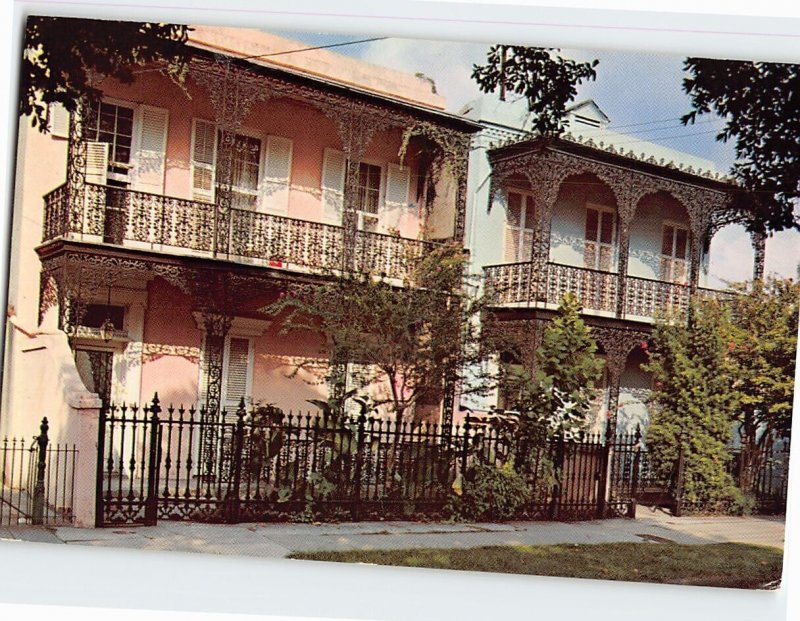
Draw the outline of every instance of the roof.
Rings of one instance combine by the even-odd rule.
[[[512,142],[492,148],[490,152],[493,158],[507,158],[517,154],[543,148],[548,148],[629,168],[652,174],[671,177],[684,182],[698,184],[717,189],[729,189],[732,182],[728,177],[706,170],[698,169],[680,162],[666,161],[643,153],[637,154],[604,142],[569,134],[565,134],[558,138],[544,138],[540,136]]]
[[[708,179],[727,181],[725,175],[720,172],[712,161],[629,135],[608,130],[609,118],[593,100],[585,100],[567,108],[567,129],[561,137],[561,143],[574,143],[593,149],[650,165],[677,170]],[[502,103],[496,96],[488,95],[469,102],[460,112],[467,117],[482,123],[495,148],[514,143],[521,143],[531,140],[532,119],[524,97]]]
[[[256,29],[225,27],[193,26],[188,39],[190,45],[248,59],[254,64],[295,70],[309,76],[318,77],[399,99],[436,110],[444,110],[446,102],[443,97],[433,92],[430,82],[421,77],[370,63],[324,49],[309,49],[308,44],[288,39]]]

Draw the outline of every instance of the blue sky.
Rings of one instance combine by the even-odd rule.
[[[710,160],[720,172],[728,172],[735,158],[733,145],[715,140],[723,121],[705,115],[695,125],[683,126],[678,119],[691,110],[690,98],[682,91],[684,57],[608,50],[564,49],[563,54],[578,60],[599,59],[596,81],[581,85],[577,100],[592,98],[611,120],[609,129],[632,137],[625,145],[635,150],[637,141],[648,141]],[[462,105],[481,93],[470,77],[472,64],[484,62],[487,45],[461,42],[390,38],[382,40],[338,47],[331,50],[379,65],[413,73],[423,72],[435,81],[438,92],[446,98],[448,111],[456,112]],[[739,227],[731,226],[719,232],[712,241],[710,252],[709,283],[715,285],[748,279],[752,272],[752,251],[747,234]],[[800,254],[800,233],[783,232],[774,235],[767,243],[767,271],[785,277],[796,277]],[[275,33],[312,46],[368,39],[370,35],[336,35],[292,31]]]

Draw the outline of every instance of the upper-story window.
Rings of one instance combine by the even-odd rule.
[[[233,199],[232,204],[234,208],[254,210],[257,205],[260,173],[261,151],[262,140],[251,136],[236,134],[234,141],[232,164],[232,185]]]
[[[615,213],[610,209],[592,204],[587,204],[585,220],[584,255],[584,266],[588,268],[606,271],[612,271],[614,252],[614,231]]]
[[[286,212],[288,208],[292,158],[292,140],[272,135],[261,137],[251,134],[239,133],[234,135],[230,152],[231,172],[232,207],[240,209],[265,211]],[[196,118],[193,125],[192,157],[191,168],[192,196],[195,200],[215,202],[217,186],[221,181],[222,136],[216,125]]]
[[[385,233],[402,230],[408,223],[409,207],[414,206],[409,201],[411,170],[409,166],[402,166],[389,162],[359,162],[357,184],[355,191],[355,205],[358,216],[358,228],[363,231]],[[344,153],[334,149],[326,148],[323,152],[321,181],[323,220],[331,224],[338,225],[342,223],[346,179],[347,159]]]
[[[661,280],[681,284],[687,284],[688,277],[689,233],[688,229],[674,223],[667,222],[663,224],[662,233],[661,264]]]
[[[381,190],[382,168],[377,165],[360,162],[359,167],[359,177],[356,198],[356,203],[358,214],[358,224],[360,230],[376,232],[379,228],[379,215],[381,203]]]
[[[85,170],[86,180],[90,183],[128,188],[149,193],[163,193],[166,162],[168,119],[168,110],[145,105],[105,100],[97,105],[85,128],[86,148]]]
[[[533,198],[531,195],[515,191],[507,191],[507,218],[506,223],[505,262],[519,262],[530,261],[532,254],[535,220],[535,211]]]
[[[108,184],[113,185],[128,184],[128,173],[131,166],[134,125],[134,108],[107,102],[99,102],[87,129],[88,140],[97,143],[104,143],[108,145]]]

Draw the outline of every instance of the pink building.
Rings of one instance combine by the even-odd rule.
[[[402,284],[409,256],[418,256],[442,240],[463,240],[466,202],[466,164],[470,136],[477,124],[444,112],[444,102],[423,79],[320,50],[269,57],[273,53],[306,47],[259,31],[198,27],[190,34],[193,56],[184,85],[175,84],[156,67],[143,68],[131,86],[108,79],[101,81],[102,103],[73,115],[53,106],[50,133],[43,135],[21,119],[14,236],[17,261],[12,270],[10,298],[18,323],[31,331],[63,331],[68,335],[78,372],[88,391],[115,402],[143,403],[157,391],[163,404],[206,402],[232,408],[242,399],[273,403],[286,410],[310,409],[306,399],[327,397],[328,346],[318,333],[279,335],[279,326],[261,311],[294,282],[313,282],[343,268],[369,272]],[[300,360],[313,364],[297,372]]]

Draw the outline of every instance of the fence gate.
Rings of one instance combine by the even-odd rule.
[[[98,442],[95,522],[98,527],[124,523],[155,525],[157,520],[157,492],[160,450],[158,414],[160,410],[156,399],[152,405],[144,408],[123,406],[104,406],[101,410],[99,423]]]

